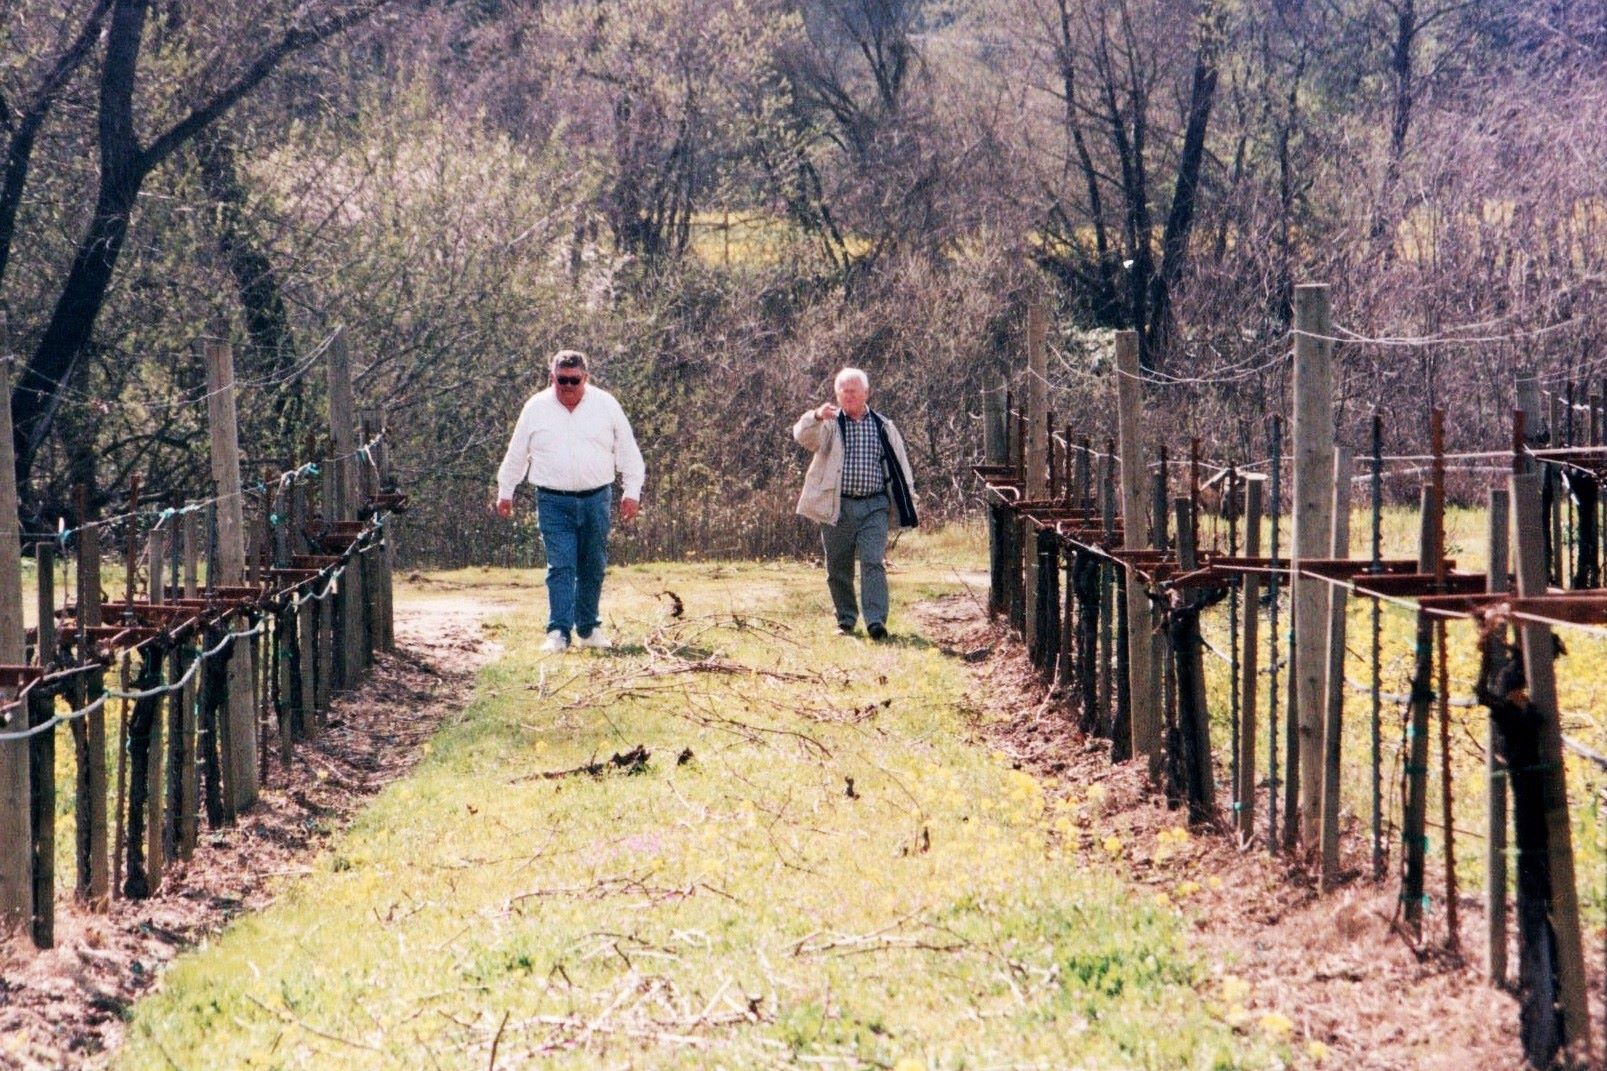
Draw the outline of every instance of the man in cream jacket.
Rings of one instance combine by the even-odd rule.
[[[902,437],[892,421],[868,407],[869,387],[867,374],[856,368],[843,368],[834,378],[835,404],[828,402],[803,414],[793,428],[794,438],[813,454],[795,512],[821,525],[828,583],[840,632],[852,634],[862,609],[854,594],[854,561],[859,561],[861,604],[868,634],[875,639],[885,638],[889,602],[884,560],[892,510],[900,527],[914,527],[918,524],[911,471]]]

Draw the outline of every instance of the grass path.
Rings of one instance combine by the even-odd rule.
[[[637,567],[612,572],[604,604],[623,646],[610,654],[539,655],[543,601],[537,574],[480,571],[437,578],[437,587],[527,585],[524,603],[490,624],[504,654],[484,670],[465,717],[442,730],[414,775],[390,787],[270,910],[242,921],[174,966],[159,994],[135,1006],[119,1068],[430,1068],[546,1067],[1233,1068],[1302,1061],[1268,1035],[1229,1028],[1211,966],[1190,948],[1187,921],[1109,876],[1084,872],[1056,846],[1077,808],[1047,805],[1038,782],[972,742],[964,664],[909,631],[885,645],[833,636],[822,575],[799,565]],[[958,589],[953,571],[933,557],[894,576],[896,604]],[[650,757],[597,775],[560,773],[640,746]]]

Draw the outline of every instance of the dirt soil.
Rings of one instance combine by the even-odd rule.
[[[1353,822],[1347,833],[1346,881],[1333,893],[1319,896],[1309,869],[1268,853],[1263,842],[1241,847],[1231,833],[1203,830],[1157,854],[1157,834],[1186,825],[1186,810],[1169,810],[1162,795],[1148,789],[1141,763],[1112,764],[1107,743],[1078,734],[1064,704],[1049,695],[1017,640],[989,621],[977,597],[964,595],[924,604],[920,613],[925,634],[971,664],[978,731],[988,743],[1045,780],[1050,801],[1102,784],[1106,795],[1099,813],[1066,846],[1086,866],[1112,870],[1148,893],[1173,895],[1188,881],[1185,911],[1196,927],[1196,945],[1212,968],[1250,983],[1243,1029],[1255,1030],[1268,1012],[1288,1017],[1298,1065],[1315,1066],[1305,1047],[1312,1041],[1328,1048],[1322,1067],[1428,1071],[1524,1067],[1517,1036],[1519,1011],[1515,998],[1489,985],[1483,971],[1484,912],[1478,895],[1459,896],[1462,958],[1447,954],[1444,914],[1430,915],[1424,952],[1414,951],[1392,926],[1400,882],[1392,869],[1380,885],[1369,881],[1365,829]],[[1479,890],[1483,875],[1465,874],[1463,889]],[[1120,860],[1103,847],[1110,836],[1120,840]],[[1601,993],[1600,964],[1593,967],[1592,992]]]
[[[318,851],[375,793],[410,770],[422,755],[421,745],[448,719],[460,714],[468,700],[475,671],[495,652],[480,628],[492,607],[469,595],[397,606],[397,655],[381,657],[359,694],[333,702],[329,727],[315,739],[299,744],[289,771],[274,761],[259,802],[231,829],[204,831],[193,861],[169,864],[159,896],[145,901],[115,900],[108,914],[91,914],[59,893],[55,948],[42,952],[16,946],[0,948],[0,1069],[52,1069],[92,1065],[121,1042],[126,1008],[156,985],[168,961],[220,930],[234,917],[268,906],[288,879],[305,872]],[[72,836],[70,824],[57,835]]]

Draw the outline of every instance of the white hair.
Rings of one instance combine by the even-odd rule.
[[[583,372],[589,373],[589,361],[583,352],[570,349],[563,349],[554,353],[550,360],[549,369],[555,374],[560,367],[569,368],[577,368]]]
[[[845,367],[836,374],[834,381],[834,389],[839,388],[847,382],[857,381],[865,391],[869,391],[869,383],[867,374],[861,369],[849,367]]]

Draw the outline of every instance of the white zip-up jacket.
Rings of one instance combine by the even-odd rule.
[[[498,472],[499,499],[509,500],[522,478],[536,486],[565,491],[585,491],[614,483],[616,471],[623,476],[623,497],[639,501],[645,479],[645,463],[625,412],[612,394],[588,382],[578,405],[571,411],[558,400],[552,386],[532,396],[524,405]]]

